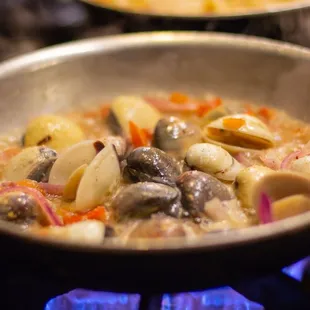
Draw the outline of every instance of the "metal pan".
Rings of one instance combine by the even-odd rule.
[[[286,110],[296,117],[310,121],[309,105],[310,73],[310,50],[276,42],[243,36],[184,32],[164,32],[127,35],[82,41],[47,49],[0,64],[0,132],[7,132],[10,128],[24,126],[29,119],[42,113],[63,111],[111,98],[118,94],[146,93],[158,90],[168,91],[177,90],[199,94],[211,91],[221,96],[275,106]],[[75,282],[76,286],[123,291],[180,291],[203,288],[214,285],[229,284],[239,279],[265,274],[282,268],[310,254],[310,213],[274,223],[231,232],[210,234],[199,240],[176,239],[157,242],[146,240],[126,245],[112,244],[96,247],[52,241],[27,235],[3,224],[0,225],[1,260],[7,264],[16,264],[30,272],[40,272],[46,275],[58,275]]]
[[[219,20],[248,19],[256,17],[261,17],[269,15],[274,15],[283,13],[287,13],[303,9],[310,7],[310,0],[304,0],[296,1],[291,3],[276,5],[267,9],[263,9],[251,10],[240,12],[234,12],[230,14],[221,15],[219,14],[212,14],[190,15],[177,15],[155,14],[148,12],[130,10],[119,8],[115,6],[101,3],[95,0],[80,0],[83,2],[95,7],[123,14],[128,14],[142,17],[151,18],[176,19],[204,21],[211,20]]]

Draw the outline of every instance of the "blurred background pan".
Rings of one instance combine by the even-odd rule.
[[[112,3],[114,1],[100,0],[80,0],[92,6],[97,7],[97,9],[102,9],[110,11],[114,11],[123,14],[128,14],[142,17],[151,18],[177,19],[190,20],[198,20],[202,21],[211,20],[220,20],[239,19],[257,17],[285,13],[303,9],[310,7],[310,0],[294,0],[278,4],[269,4],[267,8],[247,9],[249,10],[243,9],[239,11],[235,10],[231,12],[220,13],[207,13],[197,14],[193,13],[186,15],[179,13],[172,14],[167,13],[153,12],[148,10],[142,9],[132,9],[120,6]]]

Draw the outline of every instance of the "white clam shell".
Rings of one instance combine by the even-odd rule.
[[[84,174],[80,182],[77,193],[75,207],[76,211],[87,211],[103,203],[105,199],[113,190],[120,181],[121,175],[120,166],[117,154],[113,145],[107,145],[93,160],[86,169]]]
[[[102,222],[95,220],[88,220],[61,227],[52,227],[48,228],[48,235],[54,238],[58,238],[61,240],[73,241],[74,242],[92,244],[101,244],[104,239],[105,230],[105,226]]]
[[[257,211],[259,207],[261,194],[264,193],[272,200],[272,212],[275,220],[279,220],[306,212],[310,210],[310,178],[308,174],[297,172],[282,170],[267,174],[263,177],[253,186],[252,199],[252,204]]]
[[[157,123],[161,117],[161,113],[152,106],[144,101],[143,98],[132,96],[120,96],[111,104],[111,109],[121,127],[126,135],[129,135],[129,121],[134,122],[138,127],[146,129],[153,131]]]
[[[89,164],[94,158],[96,156],[97,152],[94,146],[95,141],[91,140],[87,140],[74,145],[69,148],[61,154],[60,154],[58,158],[54,164],[50,172],[49,181],[50,184],[62,185],[66,185],[69,179],[73,172],[81,166],[85,164]]]
[[[22,180],[28,178],[31,173],[34,169],[38,168],[46,163],[52,165],[56,159],[57,155],[53,150],[41,147],[35,146],[33,147],[29,147],[24,149],[18,154],[12,158],[6,166],[4,170],[3,175],[4,179],[9,181],[13,181],[13,182]],[[48,152],[44,152],[43,149],[50,150],[50,155]]]
[[[206,141],[214,141],[218,144],[225,148],[229,151],[233,151],[238,152],[243,151],[248,148],[233,145],[223,141],[217,139],[215,136],[211,136],[209,129],[218,129],[222,131],[224,138],[225,133],[229,132],[237,134],[240,138],[244,137],[253,140],[253,144],[257,143],[258,148],[262,148],[271,147],[274,145],[274,137],[266,125],[261,121],[257,118],[246,114],[232,114],[234,115],[225,116],[218,119],[212,122],[205,127],[204,134]],[[224,122],[229,119],[240,119],[244,120],[245,124],[238,129],[234,129],[228,128],[224,126]]]
[[[222,180],[229,181],[234,181],[236,176],[240,170],[244,168],[242,164],[241,164],[236,160],[225,150],[219,146],[207,143],[199,143],[191,146],[188,150],[186,156],[186,161],[189,166],[210,174]]]

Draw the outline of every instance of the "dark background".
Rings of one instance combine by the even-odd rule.
[[[159,30],[184,30],[221,31],[254,35],[286,41],[310,47],[310,11],[306,10],[266,17],[246,18],[229,21],[214,20],[209,22],[205,21],[170,19],[153,19],[117,14],[107,10],[93,9],[75,0],[0,0],[0,61],[5,59],[46,46],[73,40],[97,36],[140,31]]]

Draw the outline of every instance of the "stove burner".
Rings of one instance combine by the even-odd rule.
[[[163,295],[158,309],[153,302],[152,304],[154,309],[171,310],[181,310],[185,309],[192,310],[207,309],[205,310],[218,309],[237,309],[264,310],[263,306],[250,301],[229,287],[224,287],[203,292],[178,294],[173,295],[167,294]],[[108,309],[127,310],[141,309],[140,296],[138,295],[132,295],[116,294],[101,292],[95,292],[78,289],[66,294],[55,298],[48,302],[44,310],[51,310],[68,309],[72,310],[87,309]]]
[[[224,310],[229,309],[247,309],[252,310],[275,309],[296,309],[301,310],[310,308],[310,303],[303,301],[298,287],[294,281],[283,274],[282,278],[278,276],[271,276],[263,279],[259,279],[256,283],[241,283],[234,288],[226,287],[213,289],[200,292],[193,292],[177,294],[165,294],[161,296],[152,296],[148,297],[130,294],[116,294],[112,293],[91,291],[80,289],[73,290],[66,294],[51,299],[45,306],[45,310],[55,310],[64,309],[68,310],[91,309],[112,309],[125,310],[144,309],[181,310],[185,309],[194,310],[206,309],[207,310],[220,309]],[[310,257],[284,269],[284,273],[301,282],[305,272],[310,263]],[[237,290],[245,293],[249,299],[236,292]],[[258,300],[261,302],[255,302],[250,300]]]

